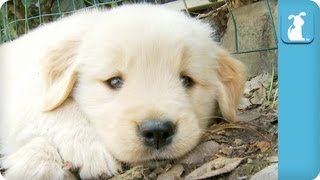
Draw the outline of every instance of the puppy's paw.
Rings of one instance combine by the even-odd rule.
[[[11,154],[4,157],[1,162],[2,167],[6,170],[4,175],[6,179],[12,180],[19,179],[47,180],[61,180],[66,179],[70,180],[76,178],[69,172],[65,171],[62,167],[62,160],[57,151],[46,139],[40,138],[35,138],[15,152]]]
[[[106,176],[110,177],[117,174],[121,169],[121,164],[111,155],[103,144],[98,141],[94,141],[88,142],[84,141],[81,143],[68,143],[64,146],[59,148],[60,155],[61,155],[63,160],[71,162],[72,166],[72,169],[79,169],[79,174],[82,179],[100,179],[101,176],[106,177]]]
[[[84,158],[84,163],[81,168],[80,166],[79,174],[82,179],[100,179],[103,177],[110,177],[117,174],[121,171],[121,165],[105,148],[100,145],[96,145],[91,147],[93,148],[89,150],[89,154]]]

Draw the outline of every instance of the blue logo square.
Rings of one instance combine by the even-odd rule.
[[[314,18],[313,10],[305,9],[292,10],[288,9],[287,12],[282,13],[280,21],[281,25],[281,38],[284,43],[293,44],[307,44],[312,42],[314,38]]]

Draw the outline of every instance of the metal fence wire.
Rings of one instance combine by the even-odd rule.
[[[0,43],[1,43],[13,40],[42,24],[47,23],[74,12],[80,9],[102,7],[107,8],[111,8],[128,3],[139,3],[143,2],[159,4],[164,4],[175,0],[9,0],[0,8]],[[230,20],[232,20],[234,28],[234,54],[239,54],[263,51],[277,50],[277,34],[274,19],[269,0],[265,0],[266,7],[271,28],[274,40],[272,47],[261,47],[254,49],[244,49],[239,46],[239,34],[238,36],[239,28],[237,22],[237,18],[234,14],[231,5],[230,0],[216,0],[216,2],[224,3],[227,7],[229,12]],[[185,6],[186,13],[191,13],[188,9],[190,1],[184,1],[183,2]]]

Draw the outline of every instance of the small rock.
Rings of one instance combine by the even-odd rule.
[[[250,180],[277,180],[278,178],[278,164],[276,163],[274,164],[273,164],[263,169],[251,177]]]
[[[184,170],[184,167],[180,164],[176,164],[178,165],[175,165],[167,172],[163,174],[160,174],[157,179],[158,180],[175,180],[180,178]]]
[[[272,157],[268,157],[267,160],[271,163],[277,163],[278,161],[278,156],[270,156]]]
[[[235,145],[238,146],[242,145],[243,143],[242,139],[235,139]]]
[[[161,167],[157,168],[152,172],[158,175],[159,174],[161,174],[165,172],[166,171],[162,168]]]
[[[259,159],[263,158],[264,156],[262,154],[258,154],[255,156]]]
[[[151,179],[157,179],[157,174],[153,172],[151,174],[150,173],[148,177]]]
[[[167,172],[168,171],[172,168],[172,164],[168,164],[166,165],[164,170]]]
[[[204,179],[209,178],[226,173],[230,172],[233,170],[242,162],[243,158],[228,158],[220,157],[204,164],[198,168],[194,170],[189,174],[186,176],[185,180]]]
[[[268,142],[264,141],[261,141],[257,143],[257,147],[262,151],[260,152],[266,152],[271,146],[272,145]]]
[[[142,174],[144,177],[144,179],[150,179],[149,176],[151,173],[150,169],[144,169],[143,171],[142,169]]]
[[[219,135],[225,135],[226,131],[224,130],[222,130],[216,133]]]
[[[145,177],[144,175],[143,180],[156,180],[154,179],[149,178],[151,177],[146,176]]]
[[[249,122],[253,121],[261,117],[261,113],[259,113],[248,111],[244,111],[242,112],[238,112],[237,117],[238,115],[238,120],[240,121]],[[251,106],[251,103],[250,104]]]
[[[249,164],[253,163],[253,161],[250,157],[249,159],[248,157],[247,162]]]
[[[213,164],[212,170],[217,169],[223,168],[225,166],[225,162],[223,161],[218,161],[217,163]]]
[[[248,179],[248,176],[240,176],[242,177],[237,177],[237,180],[244,180]]]
[[[224,155],[230,156],[233,152],[233,147],[223,144],[221,146],[221,153],[226,154]]]
[[[115,180],[132,179],[142,179],[143,177],[142,173],[145,168],[142,166],[138,166],[134,167],[122,174],[112,177],[111,180]]]
[[[246,82],[245,86],[244,95],[240,102],[238,109],[244,110],[247,109],[251,109],[257,106],[258,105],[262,105],[265,101],[266,103],[267,89],[268,87],[270,82],[271,76],[269,73],[263,73],[253,78],[249,81]]]
[[[247,145],[240,145],[242,146],[233,147],[233,150],[235,154],[246,154],[247,150]]]
[[[208,141],[199,145],[191,152],[185,156],[180,160],[179,159],[179,163],[184,164],[193,165],[202,164],[207,158],[211,157],[219,151],[220,145],[214,141]]]
[[[228,131],[226,131],[225,134],[225,136],[230,137],[228,136],[232,136],[232,132]]]

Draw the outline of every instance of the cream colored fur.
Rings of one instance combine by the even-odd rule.
[[[228,53],[211,40],[212,31],[208,24],[189,18],[182,13],[150,5],[131,5],[113,9],[108,12],[95,10],[81,12],[53,23],[47,24],[12,42],[0,45],[1,89],[2,98],[0,128],[0,153],[4,155],[0,162],[2,167],[6,169],[5,175],[9,180],[24,179],[70,179],[75,178],[62,166],[66,161],[72,162],[73,168],[78,168],[81,178],[96,178],[103,174],[114,175],[120,170],[120,161],[134,165],[139,164],[150,165],[159,164],[164,161],[181,157],[196,146],[211,117],[217,114],[217,108],[227,120],[236,121],[235,110],[242,92],[245,79],[244,67],[239,61],[232,59]],[[143,144],[137,132],[137,128],[141,122],[148,119],[170,119],[176,126],[177,130],[171,144],[160,150],[152,150]],[[124,86],[118,90],[111,90],[105,81],[115,76],[121,76],[124,80]],[[183,87],[180,79],[181,74],[190,76],[196,83],[190,90]]]

